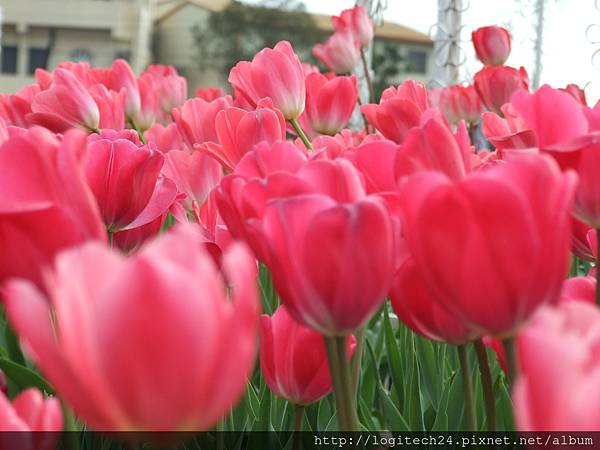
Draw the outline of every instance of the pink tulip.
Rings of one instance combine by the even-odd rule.
[[[74,130],[66,133],[60,141],[46,130],[35,127],[29,130],[18,129],[0,148],[0,246],[0,283],[12,277],[24,277],[40,285],[43,272],[59,250],[90,240],[106,241],[106,235],[94,198],[85,181],[80,159],[85,147],[85,136],[83,132]]]
[[[0,116],[10,125],[26,128],[29,126],[29,121],[26,119],[27,115],[31,113],[31,104],[35,95],[41,91],[39,86],[35,84],[27,85],[22,88],[15,94],[0,94]]]
[[[56,132],[62,132],[73,127],[82,128],[89,131],[98,129],[100,118],[98,107],[84,85],[69,71],[59,68],[54,72],[52,84],[49,89],[36,94],[31,103],[32,113],[27,115],[26,119],[31,122],[42,125]]]
[[[474,85],[484,106],[489,110],[500,114],[502,106],[510,101],[513,94],[518,91],[523,90],[527,91],[529,86],[529,82],[527,73],[523,67],[518,70],[512,67],[504,66],[492,67],[494,66],[486,66],[474,75]]]
[[[158,177],[164,162],[164,154],[141,145],[135,132],[127,131],[120,133],[111,133],[107,131],[99,135],[93,135],[88,138],[86,165],[85,169],[87,181],[98,203],[107,230],[111,232],[138,227],[150,222],[167,210],[175,198],[177,190],[174,182],[168,179],[162,180]]]
[[[483,107],[474,86],[468,86],[454,85],[440,89],[437,105],[445,115],[451,123],[456,123],[462,119],[469,123],[474,123],[478,121],[481,116]]]
[[[504,117],[500,117],[496,113],[490,112],[484,112],[482,116],[482,131],[485,136],[495,148],[499,150],[524,149],[537,147],[537,139],[533,130],[528,129],[527,125],[523,119],[516,111],[510,103],[501,107],[501,111]]]
[[[430,106],[426,88],[422,83],[409,80],[397,87],[388,87],[383,93],[379,104],[366,104],[360,107],[361,111],[366,117],[369,123],[379,130],[385,137],[398,143],[402,143],[407,132],[412,128],[419,125],[422,115]]]
[[[332,24],[337,31],[342,31],[346,30],[350,32],[356,42],[362,47],[367,47],[373,39],[374,35],[374,30],[372,22],[366,10],[362,6],[358,5],[349,9],[343,10],[340,16],[332,16]]]
[[[569,278],[563,283],[560,299],[561,303],[572,301],[582,301],[594,305],[596,301],[596,278],[589,276],[582,276]]]
[[[210,87],[205,88],[197,88],[195,92],[196,96],[208,102],[209,102],[218,98],[225,96],[225,90],[222,88]]]
[[[548,156],[522,155],[483,171],[474,172],[455,184],[444,174],[427,172],[414,175],[402,187],[403,232],[420,271],[431,292],[449,312],[462,319],[465,325],[481,333],[496,336],[513,332],[542,304],[556,302],[569,264],[570,232],[570,216],[576,179],[573,172],[562,174],[556,164]]]
[[[109,90],[103,84],[97,84],[90,87],[88,91],[98,108],[100,117],[99,124],[100,129],[124,130],[125,126],[125,90],[117,92]]]
[[[159,103],[160,110],[165,117],[170,117],[172,109],[183,105],[187,98],[187,82],[185,78],[179,75],[174,67],[170,65],[152,64],[146,70],[142,76],[149,75],[152,77]]]
[[[567,302],[556,308],[545,308],[538,313],[530,323],[519,335],[517,343],[518,359],[521,373],[514,386],[513,394],[515,415],[518,429],[524,431],[585,431],[598,429],[600,425],[600,404],[597,393],[599,384],[600,314],[596,306],[583,302]]]
[[[285,120],[281,112],[273,108],[269,101],[260,101],[256,110],[250,112],[234,107],[219,111],[215,120],[215,128],[219,144],[208,142],[194,147],[197,149],[203,151],[210,155],[226,168],[232,170],[245,154],[256,144],[262,141],[271,143],[280,140],[285,140],[286,134]]]
[[[500,66],[504,64],[510,55],[511,47],[511,38],[509,32],[505,28],[497,26],[487,26],[479,28],[472,33],[472,39],[476,54],[479,60],[486,66]]]
[[[595,261],[594,252],[597,250],[593,247],[592,242],[596,236],[596,230],[590,227],[584,223],[574,218],[572,219],[572,250],[573,254],[582,259],[593,262]]]
[[[286,120],[294,119],[300,115],[304,109],[305,97],[305,87],[302,66],[290,43],[286,41],[281,41],[272,49],[266,48],[257,53],[251,62],[241,61],[231,70],[228,80],[236,90],[240,92],[250,104],[256,106],[261,99],[268,97],[272,99],[274,107],[282,112]]]
[[[580,88],[578,85],[570,83],[564,88],[559,89],[569,94],[579,102],[583,106],[587,106],[587,102],[585,93],[584,89]]]
[[[48,274],[47,297],[23,280],[11,281],[6,288],[6,307],[10,322],[29,349],[31,358],[81,420],[96,430],[141,431],[193,431],[210,429],[229,411],[243,393],[256,358],[259,298],[256,289],[256,266],[244,247],[235,244],[224,258],[227,285],[202,245],[200,235],[190,225],[177,227],[172,233],[151,243],[129,258],[100,245],[91,244],[60,254],[52,272]],[[233,299],[228,298],[229,286],[233,286]]]
[[[125,90],[125,112],[128,119],[131,120],[135,119],[140,110],[141,106],[140,91],[137,79],[128,62],[123,59],[118,59],[113,62],[110,70],[111,82],[110,88],[115,91]]]
[[[172,114],[175,122],[184,141],[191,151],[195,144],[200,144],[206,142],[217,142],[218,140],[215,125],[216,114],[220,111],[226,109],[232,105],[233,102],[230,96],[224,96],[210,102],[197,98],[188,100],[179,108],[173,109]]]
[[[155,148],[164,153],[166,153],[172,150],[184,150],[185,145],[180,134],[176,123],[172,123],[166,126],[159,123],[156,123],[144,133],[145,138],[150,148]]]
[[[306,78],[306,108],[299,120],[306,130],[310,130],[312,135],[319,134],[334,135],[341,131],[347,123],[353,113],[358,97],[357,81],[355,77],[328,77],[319,73],[311,73]]]
[[[140,108],[134,119],[135,124],[139,130],[143,132],[149,129],[156,121],[161,119],[163,115],[159,105],[160,99],[158,90],[155,81],[151,74],[145,73],[138,78],[138,82],[140,97]],[[167,117],[170,119],[170,111]],[[163,122],[167,122],[165,119]]]
[[[332,389],[332,384],[323,336],[318,333],[295,322],[290,316],[284,306],[280,306],[271,317],[263,314],[260,319],[261,330],[260,353],[260,361],[262,373],[267,385],[275,394],[296,405],[306,405],[316,402],[330,393]],[[354,337],[350,336],[347,340],[347,354],[349,360],[352,356],[356,345]]]
[[[350,74],[360,61],[360,48],[358,43],[354,41],[354,38],[350,31],[344,31],[338,31],[333,34],[326,40],[324,44],[316,44],[312,50],[313,56],[326,66],[328,69],[337,74]]]

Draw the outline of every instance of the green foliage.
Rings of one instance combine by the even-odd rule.
[[[388,87],[393,84],[397,84],[396,81],[400,75],[408,70],[408,64],[402,54],[401,47],[398,43],[386,41],[374,41],[373,50],[372,66],[374,74],[373,86],[375,91],[376,98],[380,98],[382,92]]]

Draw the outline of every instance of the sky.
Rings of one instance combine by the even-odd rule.
[[[575,83],[585,88],[589,100],[596,101],[600,96],[600,10],[595,8],[596,0],[545,0],[545,19],[541,82],[557,87],[562,87],[569,83]],[[536,0],[470,0],[469,9],[463,14],[464,40],[462,47],[466,53],[467,61],[464,71],[465,82],[482,66],[476,61],[469,38],[471,30],[481,26],[496,24],[506,26],[513,36],[513,50],[507,64],[517,67],[523,65],[532,75],[533,69],[534,5]],[[427,34],[437,20],[437,0],[387,0],[388,6],[384,14],[384,20],[408,26]],[[308,11],[323,14],[338,14],[341,10],[354,6],[354,0],[303,0]],[[592,65],[593,55],[597,49],[596,65]],[[256,3],[260,0],[244,0],[251,3]],[[597,41],[596,45],[589,41]],[[586,37],[586,30],[590,28]]]

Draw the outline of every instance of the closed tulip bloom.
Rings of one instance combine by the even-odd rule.
[[[332,384],[323,336],[316,332],[299,324],[292,319],[284,306],[280,306],[272,316],[262,315],[260,319],[261,336],[260,345],[260,363],[263,376],[267,385],[275,394],[296,405],[306,405],[316,402],[330,393],[332,389]],[[351,359],[356,343],[354,337],[350,336],[347,340],[347,357]]]
[[[299,123],[308,122],[308,129],[317,134],[334,135],[341,131],[347,123],[353,113],[358,97],[357,81],[355,77],[328,77],[319,73],[311,73],[306,78],[306,107]]]
[[[563,284],[560,299],[561,303],[572,301],[579,301],[586,302],[593,305],[596,301],[596,281],[595,277],[589,276],[581,276],[577,277],[572,277],[567,279]]]
[[[339,31],[347,30],[350,31],[355,41],[360,44],[361,47],[367,47],[371,42],[374,36],[374,31],[373,24],[366,10],[362,6],[358,5],[349,9],[343,10],[340,16],[332,16],[332,23],[335,29]]]
[[[560,430],[579,431],[597,430],[600,426],[600,402],[597,394],[600,383],[600,313],[596,306],[582,302],[567,302],[556,308],[545,308],[538,313],[527,327],[520,332],[517,342],[517,350],[520,372],[513,391],[514,408],[518,430],[525,431],[556,431]]]
[[[28,121],[42,125],[56,132],[62,132],[73,127],[81,128],[89,131],[98,129],[100,118],[98,107],[84,85],[70,72],[59,67],[54,73],[52,83],[48,89],[37,94],[33,99],[31,105],[31,113],[26,116]]]
[[[117,92],[110,90],[100,83],[90,87],[88,91],[98,108],[100,116],[99,125],[100,129],[123,130],[125,127],[125,90]]]
[[[194,145],[206,142],[218,142],[215,126],[215,121],[217,113],[222,110],[226,109],[232,105],[233,101],[228,95],[224,97],[220,97],[212,101],[208,102],[200,98],[191,99],[187,101],[179,108],[173,109],[172,114],[175,122],[184,141],[190,150],[193,149]]]
[[[261,99],[268,97],[272,99],[274,107],[282,112],[286,120],[294,119],[300,115],[304,109],[305,97],[305,87],[302,66],[290,43],[286,41],[280,41],[273,49],[265,48],[255,55],[252,62],[244,61],[239,62],[230,72],[228,80],[237,91],[243,95],[246,100],[255,106]]]
[[[394,310],[398,316],[407,326],[420,335],[432,340],[457,344],[464,344],[476,338],[477,334],[471,330],[463,321],[448,312],[431,293],[414,260],[410,257],[401,267],[395,276],[390,293],[390,297]]]
[[[187,80],[183,77],[179,75],[174,67],[170,65],[152,64],[146,70],[142,76],[147,75],[152,77],[159,103],[160,110],[166,118],[170,118],[170,115],[173,108],[183,105],[187,97]]]
[[[571,212],[576,176],[571,172],[563,174],[549,156],[525,155],[513,158],[502,164],[468,175],[464,180],[454,183],[440,173],[427,172],[415,175],[404,184],[401,191],[404,201],[402,209],[405,236],[418,267],[432,293],[449,312],[462,319],[466,325],[483,334],[503,336],[513,332],[541,305],[556,302],[569,262]]]
[[[29,350],[32,359],[79,418],[95,430],[140,431],[189,431],[210,429],[230,410],[243,393],[256,358],[259,302],[256,287],[256,265],[244,247],[235,244],[223,258],[227,284],[203,246],[200,234],[190,225],[182,225],[169,234],[151,243],[129,258],[103,246],[91,244],[63,253],[57,258],[53,272],[48,273],[47,298],[29,283],[21,280],[10,281],[5,290],[7,312],[11,323]]]
[[[456,123],[462,119],[469,123],[474,123],[478,121],[481,116],[483,108],[477,92],[473,86],[468,86],[454,85],[443,88],[439,93],[438,105],[439,107],[451,123]]]
[[[330,36],[324,43],[315,45],[312,50],[313,56],[326,66],[328,69],[337,74],[347,74],[351,73],[358,63],[360,59],[360,45],[355,41],[353,36],[349,30],[343,31],[337,31]]]
[[[204,100],[209,102],[218,98],[226,95],[224,88],[210,87],[204,88],[197,88],[195,92],[196,97],[202,98]]]
[[[394,255],[395,241],[394,228],[388,211],[382,203],[374,199],[366,199],[351,203],[339,204],[330,197],[318,194],[282,198],[269,202],[259,226],[259,232],[268,248],[267,265],[271,272],[276,289],[291,316],[300,323],[326,336],[347,336],[364,324],[381,306],[391,284],[395,259]]]
[[[152,221],[170,207],[177,193],[175,183],[168,179],[159,184],[159,177],[164,161],[163,153],[140,145],[137,136],[127,132],[119,133],[104,132],[100,135],[93,135],[88,138],[85,172],[87,181],[98,203],[107,230],[111,232],[138,227]]]
[[[474,75],[474,85],[478,93],[483,104],[489,110],[501,114],[501,107],[510,101],[513,94],[518,91],[523,90],[528,90],[529,86],[529,82],[527,73],[523,67],[518,70],[512,67],[504,66],[493,67],[488,65]]]
[[[397,87],[388,87],[382,94],[381,99],[379,104],[366,104],[360,107],[361,111],[366,117],[369,123],[382,133],[385,137],[398,143],[402,143],[406,134],[410,129],[419,125],[423,113],[431,106],[429,101],[426,87],[422,83],[409,80]]]
[[[41,282],[42,273],[60,250],[90,240],[106,241],[106,234],[93,196],[86,183],[80,158],[85,148],[85,135],[82,131],[74,130],[66,133],[60,141],[48,131],[38,127],[27,130],[20,129],[0,147],[0,245],[0,283],[12,277],[28,278],[38,284]]]
[[[113,63],[110,70],[111,89],[118,91],[125,89],[125,111],[126,115],[129,120],[134,120],[139,112],[141,107],[140,91],[137,79],[131,67],[127,61],[123,59],[116,59]]]
[[[31,103],[35,95],[41,91],[40,87],[36,84],[23,86],[16,94],[0,94],[0,116],[10,125],[26,128],[31,124],[26,118],[31,112]]]
[[[510,55],[511,47],[511,38],[509,32],[505,28],[497,26],[484,26],[472,32],[472,39],[477,57],[485,66],[500,66],[504,64]]]

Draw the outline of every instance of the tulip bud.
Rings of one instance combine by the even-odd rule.
[[[367,47],[372,41],[374,34],[373,24],[366,10],[362,6],[358,5],[352,8],[344,10],[339,16],[332,16],[332,24],[337,31],[348,31],[352,34],[354,41],[358,43],[361,47]]]
[[[348,30],[337,31],[328,38],[324,44],[318,44],[313,47],[312,51],[313,55],[329,69],[337,74],[347,74],[351,73],[358,63],[360,59],[360,49],[359,44],[355,42],[352,34]]]
[[[488,26],[479,28],[472,33],[472,39],[477,57],[485,66],[500,66],[504,64],[510,55],[511,45],[511,40],[509,32],[504,28],[497,26]]]

